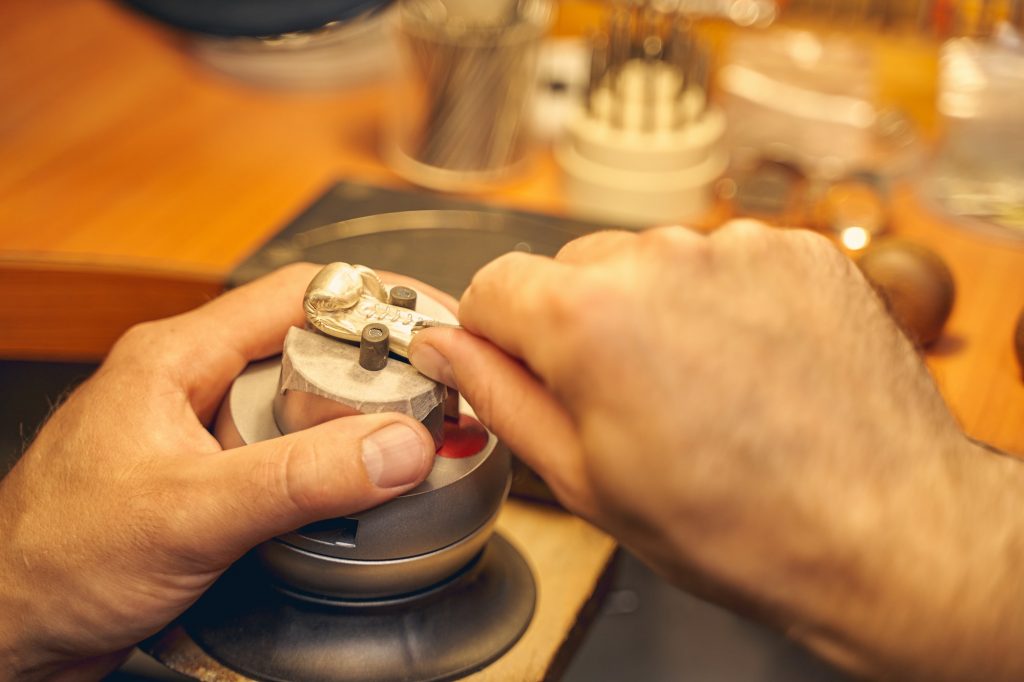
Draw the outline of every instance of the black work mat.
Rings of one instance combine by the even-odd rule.
[[[414,276],[458,297],[478,268],[505,252],[517,250],[552,256],[564,243],[600,228],[594,225],[554,216],[507,209],[420,191],[389,189],[342,180],[331,187],[262,247],[239,265],[229,276],[229,287],[241,284],[288,263],[303,260],[323,263],[337,261],[356,263]],[[423,215],[403,218],[393,214],[411,211],[462,211],[462,216]],[[370,216],[380,216],[357,225],[337,226],[339,222]]]

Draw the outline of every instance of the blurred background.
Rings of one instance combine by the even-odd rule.
[[[374,265],[401,268],[458,294],[478,264],[508,249],[552,254],[566,240],[594,229],[683,224],[707,231],[737,216],[820,231],[855,260],[888,300],[896,319],[923,350],[947,400],[971,434],[1014,453],[1024,452],[1024,389],[1017,357],[1024,352],[1024,0],[305,0],[282,3],[269,0],[55,0],[45,6],[23,0],[0,7],[0,403],[0,454],[11,464],[64,390],[89,374],[117,336],[133,323],[183,311],[235,284],[292,260],[337,258],[367,248]],[[626,553],[617,555],[613,585],[565,672],[566,680],[843,680],[779,636],[667,586]],[[457,228],[412,216],[354,230],[336,222],[398,210],[455,208],[480,215]],[[550,505],[550,495],[528,471],[519,471],[515,494]],[[174,677],[139,656],[118,678]]]

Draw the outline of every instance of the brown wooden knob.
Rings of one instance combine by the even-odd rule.
[[[943,260],[931,250],[918,244],[896,239],[883,239],[869,247],[857,262],[862,272],[886,300],[893,317],[911,339],[922,346],[928,346],[939,337],[952,309],[955,297],[955,283],[951,272]]]

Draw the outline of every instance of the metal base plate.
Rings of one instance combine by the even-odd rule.
[[[256,680],[303,682],[378,682],[455,679],[481,669],[505,653],[523,634],[533,614],[536,592],[533,577],[523,557],[503,538],[495,534],[475,562],[450,582],[423,595],[394,603],[361,606],[329,604],[320,605],[295,600],[277,591],[253,565],[243,560],[226,574],[181,618],[185,630],[202,649],[226,666]]]
[[[512,250],[554,256],[565,243],[598,229],[598,225],[546,215],[507,210],[428,192],[389,189],[351,182],[340,182],[324,193],[312,205],[229,275],[229,285],[237,286],[294,261],[360,263],[376,269],[402,273],[428,283],[458,298],[469,284],[474,273],[490,261]],[[516,459],[511,494],[552,503],[555,499],[545,483]]]

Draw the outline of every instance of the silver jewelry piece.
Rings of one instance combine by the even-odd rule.
[[[364,266],[337,262],[326,265],[311,281],[304,295],[303,304],[307,319],[316,330],[333,337],[358,343],[364,326],[373,323],[381,323],[388,327],[392,352],[407,358],[409,345],[415,332],[428,327],[456,327],[409,309],[389,304],[390,290],[373,270]]]

